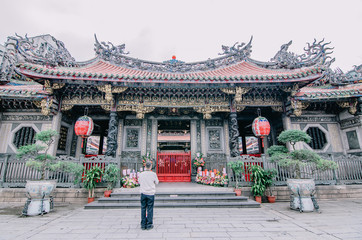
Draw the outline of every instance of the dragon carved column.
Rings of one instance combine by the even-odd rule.
[[[110,115],[109,126],[107,140],[107,150],[105,154],[106,156],[110,156],[115,157],[116,155],[117,145],[118,127],[117,113],[115,112],[111,112]]]
[[[239,134],[237,118],[237,114],[236,112],[232,112],[230,113],[229,124],[229,128],[230,146],[230,151],[231,157],[236,157],[240,155],[240,153],[238,145],[238,140]]]

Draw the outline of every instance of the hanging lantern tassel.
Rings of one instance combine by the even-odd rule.
[[[262,141],[262,146],[264,149],[264,143],[263,139],[264,137],[269,135],[270,133],[270,125],[268,120],[264,117],[258,116],[260,117],[255,118],[252,124],[252,130],[253,132],[256,137],[260,137]]]

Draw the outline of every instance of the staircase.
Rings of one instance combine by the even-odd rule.
[[[167,183],[166,187],[157,188],[157,191],[155,197],[155,208],[259,208],[261,204],[242,196],[235,196],[235,193],[229,188],[217,188],[208,186],[206,188],[200,184],[200,187],[193,185],[188,185],[191,187],[181,187],[175,183]],[[117,192],[111,194],[111,197],[107,198],[103,197],[94,202],[85,205],[85,209],[110,209],[133,208],[140,208],[140,196],[139,189],[126,189],[122,188]]]

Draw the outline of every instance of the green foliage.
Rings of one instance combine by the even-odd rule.
[[[236,183],[235,187],[236,189],[240,187],[239,186],[238,176],[241,177],[244,173],[244,162],[242,161],[233,161],[226,164],[232,169],[232,170],[235,177]]]
[[[253,182],[253,186],[251,187],[251,191],[254,196],[263,196],[265,192],[266,189],[269,189],[270,193],[271,196],[272,194],[271,187],[273,183],[273,180],[277,174],[277,173],[276,169],[272,169],[264,170],[261,166],[257,165],[253,165],[249,167],[249,168],[251,172],[251,179]]]
[[[302,174],[302,170],[306,165],[310,166],[309,171],[312,175],[316,170],[324,171],[330,169],[336,169],[337,165],[335,162],[321,158],[318,154],[310,150],[304,149],[299,150],[295,150],[294,145],[298,142],[303,142],[308,143],[311,141],[311,137],[306,133],[300,130],[285,130],[278,136],[278,140],[283,143],[290,143],[293,147],[293,151],[289,152],[285,151],[284,146],[272,146],[268,149],[268,153],[271,157],[271,162],[276,162],[282,167],[286,167],[295,173],[295,178],[301,178]]]
[[[289,152],[287,148],[285,146],[279,145],[274,145],[270,147],[267,150],[268,155],[272,156],[276,154],[284,153],[288,153]]]
[[[73,173],[75,177],[75,183],[78,183],[82,174],[83,170],[83,166],[81,164],[65,161],[54,162],[55,157],[47,153],[51,144],[54,142],[55,138],[58,134],[55,130],[46,130],[40,132],[35,135],[35,139],[42,144],[34,144],[23,146],[19,148],[16,155],[19,160],[23,158],[27,160],[26,166],[37,170],[41,173],[41,180],[44,180],[45,176],[45,173],[47,170],[58,171]]]
[[[104,171],[103,180],[107,182],[107,190],[112,190],[115,186],[119,180],[120,178],[120,171],[116,164],[109,164],[105,169]]]
[[[311,139],[311,138],[308,134],[303,131],[299,130],[295,130],[289,129],[291,130],[286,130],[280,133],[280,134],[278,137],[278,141],[284,143],[289,143],[292,145],[293,149],[295,149],[294,146],[297,142],[301,142],[310,143]]]
[[[45,176],[45,171],[49,169],[55,157],[47,153],[50,147],[50,145],[54,142],[54,138],[58,135],[56,131],[52,130],[47,130],[39,132],[35,135],[35,139],[42,144],[34,144],[20,147],[17,152],[17,158],[25,158],[28,160],[26,165],[40,171],[41,175],[41,180],[44,180]]]
[[[82,177],[82,174],[84,170],[84,166],[81,164],[68,161],[58,161],[57,163],[53,164],[48,168],[53,171],[59,171],[63,172],[72,173],[74,176],[74,183],[77,184],[79,183]]]
[[[253,182],[253,186],[251,187],[251,191],[254,196],[263,196],[266,189],[266,184],[265,179],[264,177],[265,173],[264,169],[261,166],[257,165],[253,165],[249,167],[249,168],[251,172],[251,178]]]
[[[277,170],[273,168],[272,169],[268,169],[264,171],[265,186],[269,191],[269,196],[273,196],[272,189],[274,179],[277,175]]]
[[[94,196],[94,189],[99,182],[103,173],[103,170],[98,166],[96,165],[91,168],[92,169],[87,170],[84,176],[83,182],[83,186],[88,190],[89,194],[89,198],[95,197]]]

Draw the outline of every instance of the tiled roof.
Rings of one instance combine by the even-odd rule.
[[[158,82],[163,83],[168,82],[199,83],[243,83],[266,82],[282,82],[311,81],[321,76],[323,71],[320,67],[301,68],[292,70],[284,69],[266,69],[249,62],[244,61],[225,67],[213,70],[194,72],[177,73],[169,72],[155,72],[118,66],[102,60],[97,60],[93,62],[80,67],[70,67],[68,68],[43,66],[29,63],[22,63],[18,65],[20,72],[28,76],[36,78],[44,78],[80,80],[112,81],[125,82]]]
[[[11,98],[15,97],[18,98],[44,98],[45,95],[49,94],[44,90],[42,85],[39,84],[33,85],[24,84],[26,85],[20,85],[6,84],[8,85],[4,85],[0,86],[0,95],[2,98],[6,97]]]
[[[331,88],[319,87],[305,87],[300,90],[295,96],[295,98],[302,100],[316,99],[320,100],[325,99],[334,99],[343,98],[358,97],[362,96],[362,84],[353,84],[353,85],[330,87]]]

